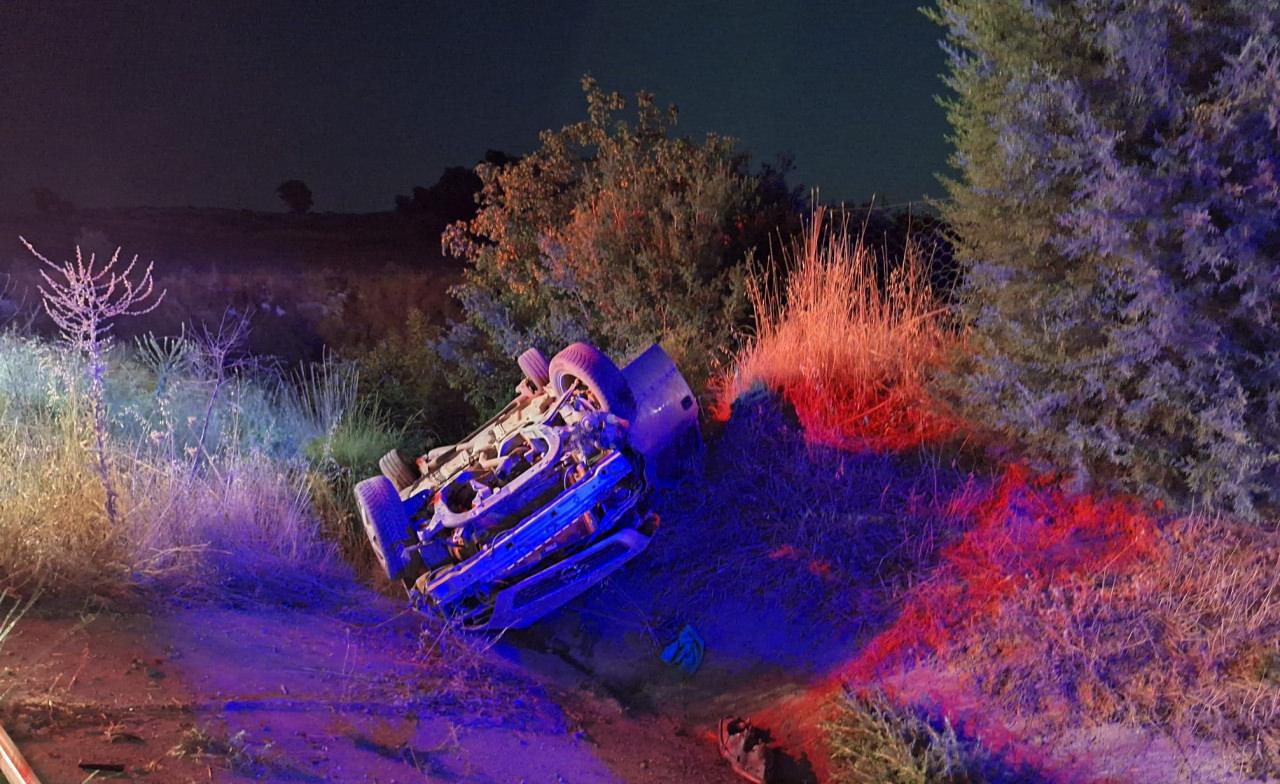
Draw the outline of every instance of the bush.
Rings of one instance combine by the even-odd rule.
[[[787,190],[777,169],[752,175],[731,140],[710,134],[700,142],[672,137],[675,109],[663,113],[649,94],[637,94],[633,119],[623,117],[624,101],[585,78],[588,119],[542,135],[540,148],[518,161],[501,166],[482,164],[477,170],[483,182],[479,212],[473,221],[452,224],[443,236],[447,251],[468,261],[464,282],[453,290],[467,315],[437,345],[454,385],[482,410],[504,404],[519,374],[512,357],[532,345],[549,354],[574,341],[587,339],[621,361],[659,340],[697,389],[727,355],[747,306],[743,285],[744,262],[778,225],[793,220],[795,194]]]
[[[450,387],[443,371],[443,364],[433,345],[439,334],[439,329],[431,325],[422,311],[410,308],[402,326],[372,346],[356,350],[350,353],[360,367],[360,395],[385,414],[392,429],[401,433],[401,446],[408,447],[408,451],[426,451],[427,447],[457,440],[466,434],[475,420],[475,412],[463,399],[460,392]]]
[[[973,421],[987,422],[1085,477],[1111,478],[1169,499],[1210,503],[1252,516],[1260,503],[1280,502],[1280,266],[1280,184],[1274,171],[1280,152],[1275,106],[1280,102],[1280,11],[1273,2],[1170,3],[1160,0],[1051,2],[940,0],[932,16],[947,29],[957,170],[943,214],[958,234],[957,256],[967,265],[965,307],[976,332],[975,352],[955,386]]]

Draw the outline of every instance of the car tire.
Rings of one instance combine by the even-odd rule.
[[[550,373],[548,360],[542,352],[536,348],[530,348],[518,356],[517,363],[525,377],[533,386],[535,390],[541,390],[550,383]]]
[[[581,382],[603,410],[625,419],[632,419],[635,411],[634,397],[622,373],[610,359],[596,348],[586,343],[578,342],[568,346],[554,356],[549,364],[550,379],[554,390],[560,395],[573,385],[574,381]]]
[[[379,459],[379,467],[383,476],[390,480],[397,491],[403,490],[416,482],[418,478],[418,472],[415,465],[406,460],[397,449],[392,449]]]
[[[406,571],[409,560],[404,551],[404,546],[411,538],[411,525],[403,503],[390,479],[378,476],[360,482],[354,490],[363,526],[380,566],[388,579],[394,581],[402,578]]]

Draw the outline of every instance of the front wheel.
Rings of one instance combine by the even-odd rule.
[[[363,526],[380,566],[389,580],[395,581],[401,579],[407,571],[408,561],[404,548],[412,536],[410,522],[404,506],[395,487],[390,480],[381,475],[361,482],[355,487],[355,494]]]

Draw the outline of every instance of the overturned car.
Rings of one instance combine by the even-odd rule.
[[[512,402],[460,443],[438,447],[410,462],[393,449],[380,462],[382,475],[357,484],[356,496],[364,528],[378,560],[389,578],[404,583],[415,606],[445,613],[472,629],[525,627],[589,588],[639,554],[648,544],[658,521],[647,505],[652,490],[678,478],[701,449],[696,398],[672,361],[658,345],[653,345],[621,370],[603,353],[586,343],[573,343],[548,360],[534,348],[517,359],[524,376]]]

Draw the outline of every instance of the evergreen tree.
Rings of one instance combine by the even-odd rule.
[[[967,265],[963,300],[975,332],[975,353],[956,379],[962,405],[979,421],[988,422],[1081,476],[1110,479],[1175,500],[1194,500],[1251,515],[1280,497],[1280,314],[1280,2],[1269,0],[941,0],[929,14],[945,28],[953,98],[946,102],[954,131],[956,179],[946,182],[950,198],[943,211],[957,233],[957,256]]]

